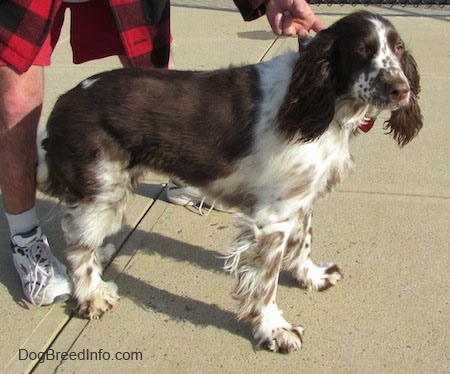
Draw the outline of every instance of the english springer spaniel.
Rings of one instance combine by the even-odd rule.
[[[240,231],[225,265],[226,269],[238,277],[233,297],[239,302],[239,318],[251,323],[258,347],[288,353],[301,347],[303,328],[292,325],[284,319],[276,303],[277,286],[280,270],[287,269],[302,286],[321,291],[335,285],[342,277],[340,268],[336,264],[315,265],[310,258],[312,206],[315,200],[331,191],[352,169],[353,162],[348,143],[359,131],[369,129],[381,111],[391,112],[390,119],[384,123],[384,129],[402,146],[409,142],[423,126],[417,99],[420,88],[416,63],[392,24],[381,16],[363,11],[346,16],[318,34],[299,52],[289,52],[267,62],[209,72],[125,69],[101,73],[85,80],[59,98],[48,120],[48,137],[42,142],[47,155],[37,174],[42,190],[61,199],[68,210],[62,224],[68,246],[68,260],[74,284],[74,297],[78,314],[91,319],[100,317],[118,301],[117,286],[101,279],[102,271],[96,251],[105,238],[121,229],[127,200],[146,170],[160,172],[198,188],[206,195],[240,211],[236,216]]]

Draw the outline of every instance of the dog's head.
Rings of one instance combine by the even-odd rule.
[[[406,50],[403,42],[393,25],[383,17],[365,11],[354,13],[341,19],[327,29],[323,30],[301,50],[301,57],[294,69],[291,83],[284,103],[280,109],[278,116],[280,125],[292,138],[300,130],[302,140],[307,141],[314,140],[326,130],[334,115],[336,99],[353,102],[355,107],[367,106],[375,110],[391,110],[391,116],[384,126],[400,146],[408,143],[418,132],[422,126],[422,118],[417,100],[420,89],[419,76],[416,63],[411,54]]]

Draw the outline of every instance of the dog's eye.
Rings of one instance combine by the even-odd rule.
[[[356,48],[357,55],[358,54],[363,57],[368,58],[370,58],[373,54],[373,49],[367,45],[361,45]]]
[[[404,44],[400,41],[398,42],[394,45],[394,53],[397,55],[401,55],[404,51]]]

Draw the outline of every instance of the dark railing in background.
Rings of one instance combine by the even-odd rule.
[[[324,4],[325,5],[376,5],[399,6],[414,6],[418,7],[420,6],[424,6],[428,7],[435,6],[443,7],[450,4],[450,0],[306,0],[311,4],[320,5]]]

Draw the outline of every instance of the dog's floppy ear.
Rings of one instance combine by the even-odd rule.
[[[419,75],[416,62],[411,54],[405,51],[402,57],[401,62],[403,70],[409,82],[411,93],[409,104],[396,110],[391,113],[391,117],[384,124],[384,128],[397,142],[401,147],[411,141],[419,132],[423,125],[423,121],[420,108],[418,102],[418,95],[420,91],[420,75]]]
[[[284,101],[279,110],[277,118],[277,129],[289,139],[298,138],[302,141],[312,141],[324,133],[332,119],[334,114],[335,88],[335,83],[333,78],[332,51],[334,38],[328,33],[323,31],[305,45],[299,40],[301,57],[294,68],[290,84]]]

